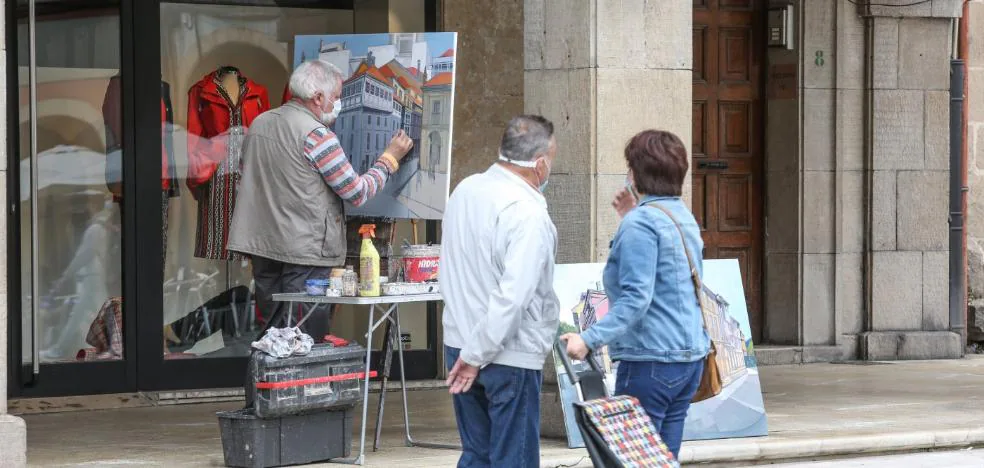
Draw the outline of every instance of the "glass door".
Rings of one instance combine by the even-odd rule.
[[[423,19],[429,14],[436,18],[436,4],[431,1],[382,2],[368,10],[364,2],[290,0],[237,2],[200,0],[134,2],[135,42],[147,50],[160,50],[160,55],[147,54],[135,56],[135,73],[147,75],[135,84],[138,129],[149,133],[136,141],[138,154],[160,154],[155,193],[142,184],[138,211],[148,222],[136,225],[139,239],[160,238],[160,254],[142,248],[136,255],[165,262],[160,271],[140,271],[139,388],[145,390],[242,386],[251,343],[256,340],[269,317],[257,307],[250,261],[226,250],[229,224],[238,188],[237,180],[244,133],[257,115],[288,100],[287,83],[298,57],[313,57],[326,52],[331,44],[315,44],[311,51],[295,44],[296,36],[380,32],[403,25],[417,31],[434,24]],[[422,306],[404,315],[409,377],[432,378],[437,374],[436,307]],[[324,328],[341,337],[358,338],[365,334],[365,312],[345,307]],[[141,157],[136,163],[139,181],[149,183],[151,170]],[[159,88],[150,85],[159,78]]]
[[[8,102],[11,109],[9,124],[10,175],[8,196],[14,240],[10,254],[14,287],[10,307],[13,353],[19,372],[10,373],[14,393],[25,396],[72,393],[106,393],[135,388],[132,336],[123,331],[133,315],[123,306],[124,288],[122,204],[123,161],[132,155],[122,138],[121,61],[121,6],[115,1],[90,2],[21,0],[13,7],[17,30],[8,32],[9,58],[16,72],[8,74]]]

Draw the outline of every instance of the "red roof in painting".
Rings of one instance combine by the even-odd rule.
[[[392,79],[396,77],[395,73],[393,71],[389,66],[388,64],[379,69],[382,75],[389,79]]]
[[[389,81],[379,69],[374,66],[368,66],[363,62],[352,76],[345,82],[350,82],[362,76],[367,74],[377,80],[388,85]]]
[[[453,77],[451,72],[444,72],[436,75],[430,80],[425,83],[425,87],[437,86],[448,85],[452,84]]]
[[[454,49],[449,49],[445,51],[440,57],[445,58],[450,57],[454,57],[455,54]]]
[[[418,88],[408,80],[402,76],[397,79],[398,83],[404,88],[415,92],[419,94],[421,90]]]
[[[417,68],[415,67],[410,67],[408,70],[410,73],[416,75],[418,72]]]

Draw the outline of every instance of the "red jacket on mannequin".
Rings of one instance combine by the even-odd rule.
[[[235,70],[230,67],[223,67],[206,75],[189,89],[187,126],[188,136],[188,174],[187,185],[196,194],[196,189],[210,180],[219,164],[229,156],[225,138],[219,137],[233,125],[249,126],[256,117],[270,108],[268,93],[266,88],[239,73],[240,95],[235,107],[220,84],[224,68]]]

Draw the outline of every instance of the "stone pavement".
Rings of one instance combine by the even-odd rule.
[[[899,467],[914,468],[936,468],[940,467],[955,468],[979,468],[984,466],[984,450],[962,450],[932,453],[924,453],[868,457],[843,460],[834,460],[807,462],[772,465],[772,468],[895,468]]]
[[[984,357],[974,356],[962,360],[891,363],[825,364],[761,367],[770,431],[769,437],[686,443],[680,458],[685,462],[729,467],[783,460],[967,447],[984,442]],[[236,408],[238,403],[209,404],[28,415],[28,459],[30,466],[222,466],[222,451],[214,413],[218,410]],[[368,466],[404,466],[427,467],[454,466],[457,456],[453,451],[402,447],[399,393],[389,393],[381,451],[367,454]],[[410,393],[412,432],[417,440],[452,442],[458,441],[446,390],[419,390]],[[583,451],[567,449],[563,441],[543,440],[543,466],[591,466]]]

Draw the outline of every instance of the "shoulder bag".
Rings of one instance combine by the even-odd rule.
[[[709,399],[721,393],[723,384],[716,358],[717,354],[716,344],[707,331],[707,306],[711,298],[707,297],[690,251],[686,244],[685,237],[680,225],[669,210],[657,203],[649,203],[645,205],[658,209],[671,219],[680,235],[688,262],[692,280],[701,311],[702,321],[705,332],[711,340],[709,353],[705,358],[700,385],[691,402],[698,402]]]

